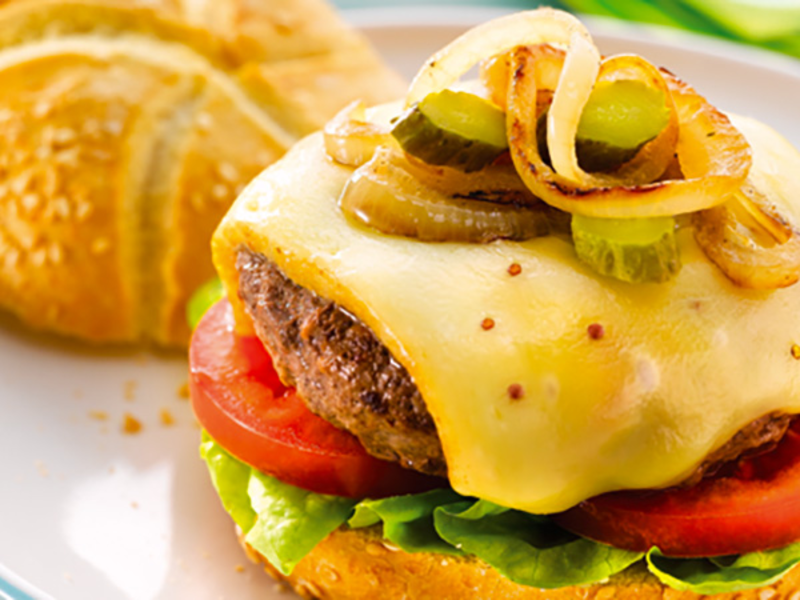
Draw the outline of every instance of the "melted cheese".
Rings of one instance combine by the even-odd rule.
[[[791,357],[791,346],[800,340],[800,285],[772,292],[754,292],[735,287],[702,253],[688,230],[678,234],[684,266],[676,280],[663,284],[628,284],[601,277],[578,262],[570,242],[558,237],[483,245],[431,244],[382,235],[347,221],[336,202],[352,171],[326,158],[320,134],[307,138],[251,185],[232,208],[214,238],[215,262],[236,303],[235,250],[243,244],[270,257],[295,282],[335,301],[366,323],[413,376],[435,421],[447,459],[451,483],[458,492],[535,513],[560,511],[594,495],[617,489],[663,487],[677,482],[692,472],[706,455],[751,421],[773,410],[800,412],[800,363]],[[762,180],[795,199],[800,193],[800,155],[776,133],[752,120],[736,120],[755,147],[755,168]],[[591,339],[586,329],[596,322],[605,328],[603,339]],[[525,396],[515,400],[508,395],[511,384],[520,384]],[[522,266],[521,274],[512,278],[507,271],[512,262]],[[488,332],[480,325],[487,316],[496,322]]]

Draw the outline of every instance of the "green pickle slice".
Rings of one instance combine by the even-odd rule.
[[[675,235],[676,223],[673,217],[664,217],[641,219],[604,219],[573,215],[572,222],[572,232],[576,252],[580,260],[601,274],[632,283],[657,283],[669,280],[680,271],[681,263]]]
[[[669,114],[663,93],[636,80],[618,80],[610,82],[601,82],[594,88],[580,118],[576,140],[576,152],[579,165],[584,171],[592,172],[610,171],[634,158],[644,145],[658,136],[669,123]],[[549,163],[549,152],[546,145],[546,113],[541,116],[537,125],[537,135],[540,154]]]
[[[466,172],[477,171],[490,164],[508,149],[504,112],[492,103],[471,93],[448,90],[443,90],[429,95],[408,110],[393,127],[392,134],[407,153],[429,164],[456,168]]]

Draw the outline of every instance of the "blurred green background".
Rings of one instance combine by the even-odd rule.
[[[411,11],[416,6],[463,6],[504,7],[521,9],[547,5],[582,13],[598,15],[680,28],[733,40],[752,44],[800,58],[800,0],[561,0],[545,2],[534,0],[438,0],[433,2],[421,0],[334,0],[340,8],[373,8],[385,6],[407,7]]]

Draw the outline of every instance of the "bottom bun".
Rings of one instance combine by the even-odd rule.
[[[473,557],[463,558],[430,553],[406,553],[382,539],[380,526],[356,530],[341,528],[330,535],[299,563],[290,576],[284,576],[259,553],[240,539],[249,557],[255,562],[264,564],[266,572],[276,579],[290,585],[302,597],[308,600],[415,600],[419,599],[458,600],[727,600],[800,600],[800,568],[795,568],[777,583],[756,589],[710,596],[672,589],[662,584],[639,563],[612,577],[605,583],[556,589],[540,589],[513,583],[482,561]]]

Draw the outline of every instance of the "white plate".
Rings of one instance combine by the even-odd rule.
[[[234,538],[231,522],[221,508],[197,454],[198,434],[188,403],[177,396],[185,378],[186,362],[180,357],[92,349],[28,333],[8,319],[0,318],[0,593],[0,598],[29,596],[65,600],[104,599],[287,599],[258,568],[248,565]],[[691,82],[721,108],[764,119],[800,147],[800,124],[795,107],[800,94],[800,62],[700,37],[591,20],[603,53],[638,52]],[[499,14],[495,10],[454,9],[354,10],[348,16],[364,29],[387,59],[409,78],[427,56],[470,25]],[[120,427],[125,412],[143,421],[144,428],[138,436],[122,435]],[[158,414],[166,408],[175,418],[175,426],[164,427]],[[91,417],[92,411],[108,413],[106,422]]]

